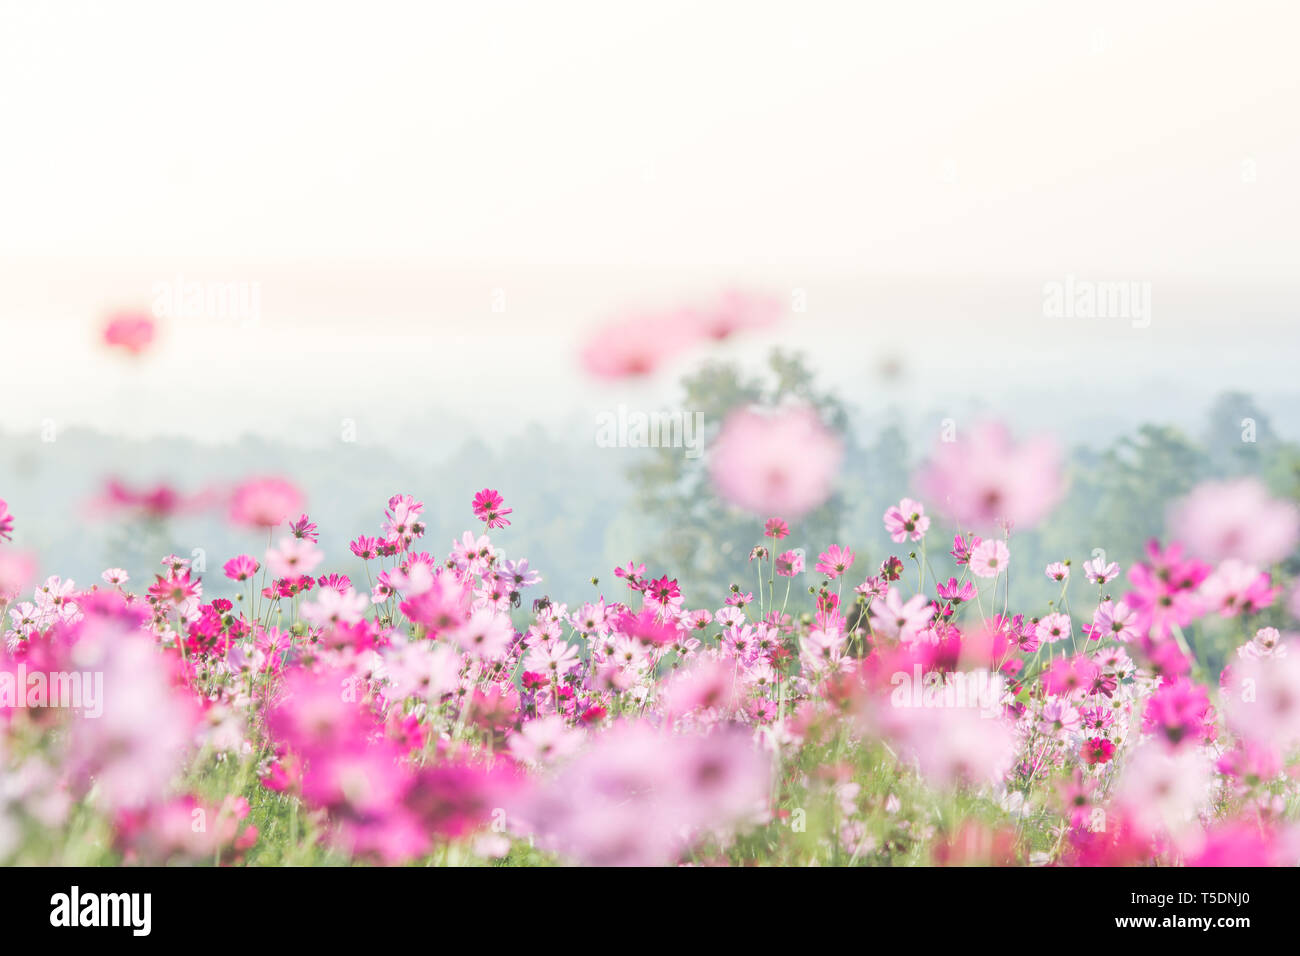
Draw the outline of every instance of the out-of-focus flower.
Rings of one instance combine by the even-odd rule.
[[[1243,656],[1233,664],[1229,678],[1224,684],[1220,698],[1228,725],[1238,735],[1249,740],[1285,749],[1300,745],[1300,649],[1283,645],[1271,656]]]
[[[1165,833],[1179,835],[1194,825],[1198,814],[1211,800],[1212,768],[1207,758],[1195,748],[1173,748],[1154,738],[1139,745],[1124,767],[1114,795],[1116,803],[1141,831],[1153,835]]]
[[[769,327],[777,322],[783,305],[777,297],[744,292],[737,290],[729,290],[704,307],[688,310],[688,314],[699,327],[704,337],[718,341],[726,340],[739,331]]]
[[[120,348],[134,356],[144,353],[153,343],[156,333],[156,324],[153,318],[144,313],[124,312],[111,315],[106,322],[102,334],[103,340],[109,347]]]
[[[267,567],[273,576],[279,578],[310,574],[324,559],[323,553],[311,541],[290,536],[282,539],[277,547],[268,550],[266,554]]]
[[[940,442],[931,460],[918,478],[924,495],[960,524],[982,530],[990,530],[1000,525],[1012,525],[1021,529],[1031,527],[1047,515],[1063,495],[1064,489],[1058,448],[1049,439],[1042,438],[1016,445],[1001,425],[986,423],[974,428],[969,435],[952,442]]]
[[[36,560],[32,554],[3,547],[0,551],[0,601],[13,599],[26,589],[35,576],[36,570]]]
[[[711,449],[709,467],[714,484],[722,498],[735,505],[759,514],[782,513],[797,517],[806,514],[825,502],[830,495],[843,453],[842,441],[823,424],[812,409],[800,406],[765,413],[751,409],[738,410],[729,415]]]
[[[282,478],[254,478],[239,485],[233,493],[230,510],[230,520],[236,524],[259,528],[273,528],[285,521],[291,513],[301,510],[302,496],[297,487]]]
[[[554,779],[521,802],[515,814],[523,829],[536,835],[538,843],[584,865],[669,865],[698,838],[702,831],[727,831],[738,822],[763,816],[768,782],[768,761],[743,730],[723,727],[705,736],[664,734],[642,723],[621,723],[596,736],[582,753],[573,758]]]
[[[678,310],[659,313],[633,315],[610,323],[600,328],[590,336],[580,355],[582,364],[589,373],[599,378],[610,379],[645,377],[652,374],[662,363],[679,354],[700,338],[702,330],[689,313]]]
[[[982,540],[973,550],[969,559],[970,571],[978,577],[987,578],[994,578],[1006,570],[1009,563],[1010,553],[1006,543],[997,539]]]
[[[1263,483],[1252,477],[1223,482],[1206,482],[1198,486],[1171,510],[1170,525],[1173,535],[1184,543],[1192,554],[1210,561],[1234,559],[1266,567],[1281,560],[1292,552],[1300,535],[1300,512],[1293,503],[1272,498]]]

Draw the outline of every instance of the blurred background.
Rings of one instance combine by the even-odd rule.
[[[1023,543],[1012,587],[1041,589],[1041,563],[1104,549],[1125,564],[1161,525],[1166,503],[1205,476],[1252,472],[1283,494],[1297,494],[1300,201],[1300,67],[1293,50],[1300,8],[1279,2],[793,4],[405,3],[50,4],[2,0],[0,33],[0,495],[18,518],[14,544],[40,553],[42,571],[91,581],[107,566],[126,567],[139,583],[165,553],[203,554],[212,573],[231,555],[265,546],[228,527],[219,508],[157,513],[95,507],[109,479],[191,495],[263,473],[299,482],[333,563],[355,575],[347,539],[377,530],[388,495],[407,491],[428,503],[428,549],[441,556],[473,519],[468,503],[479,487],[499,488],[516,515],[493,539],[543,571],[542,590],[570,603],[593,594],[588,580],[631,558],[696,582],[687,603],[715,606],[760,535],[755,521],[710,506],[698,461],[678,450],[600,446],[598,420],[617,409],[701,412],[709,436],[736,402],[795,395],[814,400],[844,433],[849,449],[836,498],[792,536],[813,554],[835,539],[859,549],[863,576],[889,552],[879,515],[903,495],[945,420],[1005,419],[1021,435],[1050,430],[1069,452],[1072,494],[1050,522]],[[637,379],[595,379],[579,360],[587,339],[619,316],[702,303],[732,288],[780,301],[778,322],[681,355]],[[1146,290],[1146,314],[1057,316],[1048,305],[1052,287],[1110,281]],[[157,335],[139,354],[104,343],[104,322],[121,313],[150,315]]]

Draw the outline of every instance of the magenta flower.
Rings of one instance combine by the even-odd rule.
[[[503,507],[504,503],[502,496],[494,489],[483,489],[475,495],[472,505],[475,516],[484,521],[489,529],[494,529],[509,526],[511,522],[507,520],[505,516],[513,513],[513,509]]]

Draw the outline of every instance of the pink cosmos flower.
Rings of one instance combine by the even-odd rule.
[[[26,589],[36,574],[36,558],[30,553],[0,548],[0,601],[11,600]]]
[[[102,335],[104,341],[108,346],[122,349],[134,356],[138,356],[148,349],[155,337],[156,327],[154,320],[146,314],[126,312],[110,316],[104,327]]]
[[[1082,724],[1081,713],[1063,697],[1055,697],[1048,700],[1043,704],[1039,722],[1039,730],[1042,734],[1064,740],[1079,732]]]
[[[1232,617],[1242,613],[1255,613],[1269,606],[1281,592],[1281,588],[1272,588],[1270,575],[1254,566],[1237,559],[1230,558],[1223,561],[1202,583],[1198,595],[1203,602],[1205,612],[1216,611],[1223,617]]]
[[[1148,699],[1143,714],[1143,732],[1160,734],[1173,747],[1184,743],[1209,741],[1215,738],[1214,712],[1210,705],[1207,688],[1183,678],[1162,684]]]
[[[366,561],[374,560],[378,556],[379,540],[365,535],[361,535],[351,541],[349,546],[352,553]]]
[[[778,517],[771,517],[766,521],[764,532],[765,536],[776,540],[780,540],[788,536],[789,532],[788,524],[782,519]]]
[[[1055,613],[1048,615],[1041,619],[1036,628],[1036,635],[1042,643],[1049,644],[1070,639],[1071,633],[1071,622],[1068,615],[1061,613]]]
[[[1048,694],[1062,697],[1079,696],[1089,691],[1099,672],[1098,666],[1081,653],[1070,657],[1062,657],[1054,659],[1044,672],[1041,679],[1043,688]]]
[[[539,766],[561,761],[577,752],[582,747],[584,740],[583,733],[570,728],[563,717],[556,714],[524,722],[520,730],[509,738],[508,745],[515,757],[528,763]]]
[[[385,534],[385,542],[401,551],[406,551],[413,542],[424,535],[426,527],[421,517],[424,505],[410,495],[398,494],[390,497],[382,529]]]
[[[1087,561],[1083,564],[1085,576],[1088,580],[1099,585],[1104,585],[1117,576],[1120,571],[1120,565],[1116,562],[1105,563],[1104,558],[1098,557]]]
[[[314,542],[318,541],[318,536],[317,525],[310,520],[307,514],[303,513],[297,521],[290,523],[289,528],[290,532],[297,538],[304,538]]]
[[[1181,544],[1173,543],[1162,552],[1158,542],[1152,540],[1147,546],[1148,563],[1134,563],[1127,574],[1134,589],[1124,596],[1123,603],[1138,614],[1137,629],[1140,633],[1149,632],[1154,639],[1162,640],[1171,634],[1173,626],[1185,627],[1205,610],[1198,588],[1211,569],[1201,562],[1183,557]]]
[[[949,553],[953,556],[957,565],[962,566],[968,564],[972,551],[981,544],[982,539],[972,534],[968,540],[964,539],[959,533],[954,538],[954,547]]]
[[[1194,867],[1291,867],[1300,853],[1300,839],[1294,829],[1276,832],[1270,827],[1263,827],[1254,819],[1221,822],[1207,830],[1201,839],[1197,840],[1195,850],[1189,852],[1185,860],[1187,866]]]
[[[465,622],[448,631],[448,636],[467,653],[482,659],[498,659],[514,640],[515,631],[509,618],[492,608],[482,608],[473,611]]]
[[[1246,657],[1271,657],[1285,654],[1289,645],[1277,628],[1270,627],[1258,628],[1250,642],[1237,649],[1239,655]],[[1294,635],[1288,635],[1288,640],[1292,639]]]
[[[654,607],[645,607],[638,614],[627,611],[620,614],[614,623],[614,630],[627,637],[636,639],[649,645],[666,646],[673,644],[678,638],[680,633],[675,617],[663,618]]]
[[[939,583],[935,589],[939,597],[954,607],[966,601],[974,600],[976,593],[976,588],[968,581],[959,583],[956,578],[950,577],[947,583]]]
[[[1194,748],[1173,749],[1154,739],[1139,745],[1126,762],[1115,792],[1115,802],[1142,832],[1151,834],[1168,833],[1179,834],[1193,826],[1199,813],[1211,800],[1212,769],[1207,759]]]
[[[898,590],[890,587],[882,602],[873,602],[869,611],[873,634],[908,642],[915,639],[933,617],[934,608],[923,595],[915,595],[904,603]]]
[[[239,555],[226,562],[223,566],[223,574],[231,580],[241,582],[252,578],[260,568],[260,564],[249,555]]]
[[[1266,657],[1241,657],[1232,667],[1229,679],[1223,685],[1220,699],[1229,727],[1242,738],[1286,750],[1300,744],[1300,646],[1284,646],[1285,651]]]
[[[637,378],[651,375],[665,362],[679,354],[699,338],[701,329],[689,313],[680,310],[653,314],[634,315],[610,323],[597,330],[588,340],[580,354],[581,363],[590,374],[603,379]]]
[[[768,787],[769,761],[742,729],[723,727],[705,736],[668,734],[644,724],[620,722],[598,735],[549,782],[527,796],[513,814],[543,847],[587,866],[670,865],[700,837],[700,830],[725,831],[763,811]]]
[[[846,572],[854,564],[855,556],[853,551],[848,548],[837,545],[832,545],[820,555],[814,570],[832,579],[837,578]]]
[[[922,503],[904,497],[897,506],[891,506],[884,514],[884,525],[894,542],[901,543],[909,537],[915,542],[922,540],[930,525],[930,519],[925,515]]]
[[[969,436],[953,442],[941,442],[918,480],[924,494],[960,524],[984,530],[1007,524],[1020,528],[1030,527],[1045,517],[1061,498],[1065,489],[1055,443],[1043,437],[1020,445],[1013,444],[1007,431],[1000,425],[986,423],[975,428]]]
[[[0,540],[12,540],[12,532],[14,525],[14,519],[12,515],[9,511],[7,503],[2,499],[0,499]]]
[[[990,539],[981,542],[972,552],[969,561],[969,565],[972,573],[979,577],[986,578],[993,578],[1005,571],[1008,565],[1010,556],[1008,546],[1001,540]]]
[[[1140,636],[1137,626],[1137,614],[1129,609],[1122,601],[1117,603],[1107,599],[1099,605],[1095,613],[1091,626],[1085,629],[1087,637],[1092,640],[1100,640],[1110,637],[1125,644]]]
[[[1198,486],[1171,510],[1170,525],[1174,535],[1185,543],[1192,554],[1211,561],[1219,561],[1230,558],[1265,566],[1281,561],[1291,553],[1300,537],[1300,511],[1292,503],[1272,498],[1263,483],[1252,477],[1223,482],[1206,482]]]
[[[130,580],[128,573],[124,570],[119,568],[110,568],[101,573],[101,579],[107,583],[114,586],[119,586]]]
[[[691,313],[705,337],[718,341],[728,339],[737,331],[767,327],[778,321],[782,307],[781,301],[776,296],[758,295],[730,289],[709,306],[696,310]]]
[[[315,601],[304,604],[301,610],[302,617],[312,625],[318,627],[330,627],[340,625],[354,625],[362,621],[370,603],[368,595],[353,591],[341,592],[333,588],[322,587]]]
[[[1069,566],[1062,562],[1055,562],[1048,565],[1045,570],[1046,575],[1052,580],[1058,582],[1062,582],[1068,579],[1070,571]]]
[[[780,576],[792,577],[804,571],[804,557],[800,552],[793,550],[784,552],[778,556],[775,563],[776,573]]]
[[[324,560],[324,555],[311,541],[290,536],[282,539],[278,546],[267,551],[266,558],[267,566],[273,577],[280,578],[309,574]]]
[[[1090,765],[1104,764],[1111,760],[1115,752],[1115,746],[1111,741],[1103,737],[1092,737],[1084,741],[1080,749],[1080,754],[1083,760]]]
[[[888,733],[900,750],[901,757],[915,761],[925,779],[934,787],[945,789],[964,783],[978,786],[995,783],[1011,767],[1015,752],[1015,739],[1011,729],[1003,719],[983,717],[976,707],[903,708],[888,708],[887,721]]]
[[[247,481],[236,488],[231,500],[230,519],[236,524],[259,528],[272,528],[285,521],[291,512],[300,510],[303,497],[296,487],[287,481],[279,478],[259,478]]]
[[[494,529],[508,526],[512,523],[504,517],[512,513],[513,509],[503,507],[503,498],[496,490],[484,488],[475,495],[472,505],[475,516],[484,521],[489,529]]]
[[[722,498],[739,507],[762,514],[780,512],[799,517],[815,509],[828,499],[843,453],[842,441],[823,425],[814,410],[801,406],[782,409],[767,414],[751,409],[737,410],[728,416],[711,450],[709,468],[715,487]]]

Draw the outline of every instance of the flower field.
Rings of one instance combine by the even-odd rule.
[[[1296,771],[1300,732],[1300,651],[1294,643],[1295,589],[1277,570],[1297,544],[1298,512],[1250,478],[1201,484],[1170,513],[1170,536],[1121,561],[1063,556],[1045,567],[1019,568],[1017,531],[1040,520],[1062,496],[1062,474],[1050,442],[1016,442],[992,424],[938,446],[915,482],[925,501],[902,498],[880,517],[894,553],[867,567],[848,543],[824,541],[815,556],[785,546],[804,513],[825,499],[839,464],[839,441],[808,408],[730,416],[709,453],[709,471],[722,498],[754,513],[745,580],[714,602],[646,554],[593,577],[588,593],[544,597],[541,570],[509,554],[511,532],[530,518],[491,487],[466,502],[464,535],[432,551],[420,499],[401,493],[377,504],[372,528],[322,529],[305,513],[300,490],[284,478],[250,478],[218,504],[249,544],[206,578],[180,556],[164,556],[152,581],[109,567],[94,584],[35,574],[31,559],[11,546],[0,552],[0,589],[6,625],[0,680],[0,748],[5,786],[0,811],[0,858],[17,864],[894,865],[1283,865],[1298,861]],[[1224,667],[1211,669],[1188,645],[1187,630],[1210,618],[1228,624],[1236,649]],[[1037,579],[1037,603],[1008,607],[1012,571]],[[352,561],[326,564],[319,538],[347,535]],[[23,515],[0,503],[0,537],[11,538]],[[1082,579],[1087,603],[1070,605],[1067,586]]]

